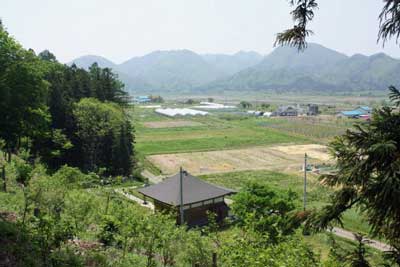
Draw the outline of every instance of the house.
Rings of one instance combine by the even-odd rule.
[[[280,106],[277,111],[273,112],[273,115],[276,116],[298,116],[298,109],[296,107],[292,106]]]
[[[167,212],[172,212],[176,214],[177,224],[180,224],[180,207],[183,206],[183,218],[185,223],[191,227],[205,225],[208,223],[208,216],[207,214],[209,211],[215,213],[217,222],[220,222],[228,216],[229,208],[225,202],[224,197],[237,193],[232,190],[213,185],[199,179],[184,171],[182,174],[182,190],[181,190],[180,173],[168,178],[157,184],[142,188],[143,189],[138,190],[145,198],[149,198],[153,200],[156,211]],[[182,204],[181,201],[181,193],[182,191]]]
[[[310,116],[315,116],[319,114],[319,109],[318,105],[314,104],[308,104],[308,108],[307,115]]]
[[[143,103],[147,103],[151,102],[151,98],[148,96],[139,96],[134,98],[134,102],[142,104]]]

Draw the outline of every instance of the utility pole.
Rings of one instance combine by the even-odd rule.
[[[183,200],[183,170],[181,166],[180,168],[180,225],[183,225],[184,223],[184,217]]]
[[[306,210],[307,198],[307,155],[305,152],[304,161],[304,184],[303,201],[303,207],[304,211]]]

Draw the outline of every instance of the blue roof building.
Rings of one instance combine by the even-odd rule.
[[[351,118],[358,118],[361,116],[365,115],[369,115],[370,114],[372,110],[370,107],[366,106],[361,106],[357,108],[357,109],[349,111],[343,111],[339,113],[339,116],[343,116]]]
[[[139,103],[147,103],[151,102],[151,98],[148,96],[139,96],[135,98],[134,97],[134,102]]]

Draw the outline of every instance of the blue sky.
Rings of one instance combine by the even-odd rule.
[[[32,48],[36,51],[48,49],[55,53],[60,61],[66,62],[83,55],[90,54],[100,55],[110,59],[117,63],[128,59],[133,56],[139,56],[155,50],[189,49],[199,53],[234,53],[240,50],[252,50],[265,54],[272,51],[276,33],[292,25],[289,6],[286,0],[0,0],[1,11],[0,16],[9,32],[27,48]],[[382,0],[319,0],[320,7],[311,26],[316,34],[309,40],[350,55],[360,53],[369,55],[380,52],[384,52],[400,59],[400,47],[392,40],[383,49],[381,44],[377,44],[378,16],[383,4]]]

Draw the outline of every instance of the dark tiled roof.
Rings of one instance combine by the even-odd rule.
[[[221,187],[209,184],[189,174],[183,174],[183,205],[199,202],[224,196],[229,195],[235,193],[235,191]],[[164,203],[175,206],[179,206],[180,202],[180,177],[179,173],[168,178],[157,184],[142,188],[137,191],[146,196]]]

